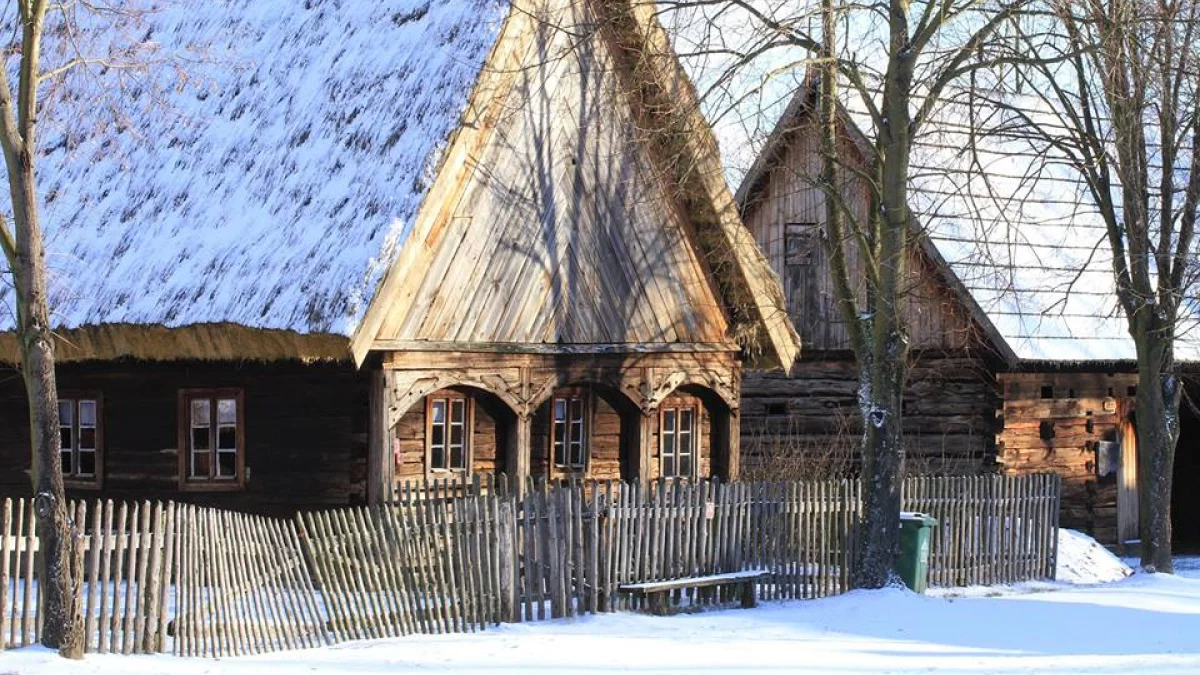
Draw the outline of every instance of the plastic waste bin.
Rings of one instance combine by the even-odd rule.
[[[925,514],[913,512],[902,512],[900,519],[899,546],[899,556],[897,562],[897,572],[907,587],[918,593],[924,593],[927,587],[930,550],[930,540],[932,529],[939,523],[936,519]]]

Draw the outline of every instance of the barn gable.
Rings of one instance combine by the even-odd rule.
[[[797,92],[746,175],[736,194],[744,219],[783,282],[789,313],[806,345],[815,350],[848,350],[850,345],[836,302],[827,257],[818,237],[825,215],[825,193],[811,181],[821,170],[815,111],[816,87],[811,82]],[[905,303],[913,347],[920,349],[983,349],[993,351],[1011,363],[1016,355],[939,252],[919,222],[914,222]],[[868,143],[849,115],[842,114],[843,156],[865,165]],[[847,175],[849,208],[860,218],[865,218],[869,200],[866,187]],[[853,246],[847,251],[852,278],[863,278],[853,271],[860,262]]]

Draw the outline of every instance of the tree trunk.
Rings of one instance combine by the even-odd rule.
[[[1139,382],[1136,399],[1136,419],[1138,444],[1139,508],[1140,515],[1141,563],[1146,570],[1173,573],[1171,516],[1170,512],[1174,457],[1179,434],[1179,411],[1182,383],[1171,367],[1163,368],[1172,361],[1167,355],[1171,338],[1148,330],[1138,340]]]
[[[898,551],[901,476],[903,455],[901,415],[907,353],[903,313],[904,282],[908,257],[909,214],[907,200],[912,117],[910,109],[914,59],[909,44],[908,4],[894,0],[890,4],[890,53],[877,132],[879,155],[876,172],[879,181],[880,203],[872,206],[872,217],[878,225],[872,239],[877,279],[874,289],[868,284],[870,359],[859,359],[863,381],[870,381],[869,391],[859,391],[865,432],[863,452],[864,516],[854,574],[855,586],[862,588],[879,588],[896,583],[895,561]]]
[[[21,366],[30,415],[32,480],[40,548],[39,565],[40,611],[43,615],[42,644],[72,658],[81,658],[83,653],[83,630],[72,577],[75,539],[65,497],[61,467],[58,405],[54,367],[53,338],[49,322],[44,247],[38,219],[34,171],[30,151],[24,148],[19,154],[16,170],[9,169],[16,236],[15,264],[12,271],[17,299],[17,331],[20,344]]]
[[[903,389],[903,362],[889,358],[877,361],[863,373],[870,385],[860,388],[860,402],[864,425],[862,478],[864,485],[863,519],[860,526],[853,584],[856,588],[880,588],[898,583],[895,562],[898,551],[899,516],[901,505],[900,492],[903,458],[901,412]]]

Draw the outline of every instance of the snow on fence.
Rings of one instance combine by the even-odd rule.
[[[553,485],[528,483],[522,491],[507,491],[505,480],[405,485],[389,505],[315,511],[284,520],[176,504],[75,503],[75,522],[81,527],[83,582],[78,592],[91,652],[168,652],[188,656],[227,656],[315,646],[356,639],[482,630],[489,625],[639,608],[644,599],[618,593],[619,585],[758,569],[768,573],[758,588],[763,599],[818,598],[846,591],[855,529],[861,509],[861,485],[856,481],[721,484],[717,481],[658,481],[647,486],[597,481]],[[903,509],[928,513],[940,520],[931,540],[930,580],[933,585],[994,584],[1054,576],[1060,479],[1053,475],[911,478],[903,484]],[[0,647],[28,645],[38,639],[37,545],[29,502],[5,500],[0,525]],[[669,601],[676,606],[699,606],[734,600],[724,588],[675,590]]]

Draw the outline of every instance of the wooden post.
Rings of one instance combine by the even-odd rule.
[[[510,494],[523,495],[531,469],[532,443],[532,411],[528,414],[518,413],[508,434],[508,450],[507,467],[510,485]]]
[[[752,579],[748,579],[742,582],[741,595],[741,607],[749,609],[757,607],[757,600],[755,590],[755,581]]]
[[[653,438],[654,423],[657,410],[653,409],[649,411],[643,411],[639,424],[638,451],[638,471],[637,482],[644,487],[648,486],[652,474]]]
[[[368,503],[375,504],[392,501],[394,491],[393,486],[395,468],[391,450],[388,409],[389,393],[387,385],[387,378],[382,370],[372,371],[369,393],[368,467],[367,490]]]
[[[728,414],[728,437],[726,443],[726,475],[724,479],[728,481],[734,481],[738,479],[740,472],[740,419],[739,410],[731,409]]]

